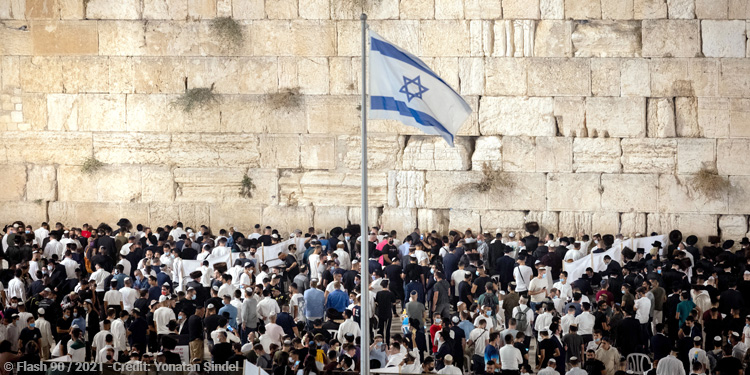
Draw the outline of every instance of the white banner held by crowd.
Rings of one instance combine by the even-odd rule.
[[[623,240],[615,240],[611,248],[605,252],[594,254],[592,253],[576,261],[569,263],[563,263],[563,268],[568,274],[568,284],[578,280],[585,272],[586,268],[591,267],[596,272],[600,272],[606,270],[606,265],[604,262],[604,256],[608,255],[614,260],[618,261],[623,265],[621,259],[621,250],[627,247],[634,251],[638,248],[644,248],[647,252],[653,247],[651,246],[654,241],[661,241],[662,247],[659,252],[660,255],[666,245],[667,236],[662,235],[648,237],[627,239]]]

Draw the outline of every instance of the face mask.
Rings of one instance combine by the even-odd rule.
[[[167,295],[167,292],[166,291],[162,291],[161,295]]]
[[[440,319],[435,319],[435,323],[437,324],[441,324],[442,320]]]
[[[27,234],[31,233],[31,231],[27,230],[24,232]]]
[[[382,348],[383,344],[382,342],[378,342],[377,341],[376,346],[378,349]]]
[[[69,315],[65,314],[64,317],[66,319],[70,318],[69,317]]]
[[[563,277],[562,279],[561,277],[561,282],[563,282],[563,284],[566,280],[567,279]]]
[[[89,311],[89,308],[88,307],[84,307],[84,311],[87,312]]]
[[[30,328],[34,328],[35,327],[35,323],[31,323],[29,324]]]
[[[595,342],[599,342],[600,340],[600,338],[595,338]]]
[[[624,290],[622,290],[621,293],[624,294],[627,292]]]
[[[42,271],[43,276],[44,275],[47,275],[48,273],[46,269]]]
[[[661,268],[660,270],[659,268],[657,271],[658,274],[661,274],[662,272]]]
[[[491,311],[487,311],[485,312],[486,316],[491,316]]]
[[[485,242],[482,240],[477,240],[477,243],[481,245],[482,244]]]
[[[75,312],[73,313],[74,317],[78,317],[78,314],[79,313]]]
[[[475,272],[478,277],[480,275],[479,271],[477,271]]]
[[[435,270],[434,269],[430,269],[430,273],[433,274],[434,274]]]
[[[47,268],[48,270],[52,271],[53,270],[53,266],[52,265],[48,265]]]
[[[360,281],[355,281],[355,285],[359,285],[360,283]]]
[[[372,279],[373,281],[377,279],[377,277],[376,276],[372,276]]]
[[[11,304],[12,308],[17,308],[17,303],[13,303]]]
[[[195,300],[197,297],[197,295],[192,295],[191,298],[193,300]]]
[[[178,320],[182,320],[184,317],[185,316],[178,316]]]
[[[347,236],[345,236],[345,240],[348,241],[349,241],[351,237]]]
[[[544,279],[548,276],[547,275],[545,272],[542,276],[542,279]]]

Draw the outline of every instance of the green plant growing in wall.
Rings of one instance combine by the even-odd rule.
[[[212,31],[220,43],[224,46],[234,49],[240,48],[244,43],[244,33],[241,25],[231,17],[219,17],[212,20],[210,26]]]
[[[515,185],[515,181],[510,178],[505,172],[493,169],[491,165],[487,162],[484,162],[482,169],[482,177],[480,181],[475,183],[471,183],[467,185],[468,189],[484,193],[492,191],[501,191],[505,189],[512,189]]]
[[[188,89],[182,95],[172,102],[172,105],[179,108],[184,112],[189,113],[196,109],[207,109],[220,102],[218,95],[214,93],[214,84],[212,84],[210,88],[204,88],[206,87]]]
[[[253,192],[256,187],[253,182],[252,178],[249,177],[247,173],[245,173],[242,179],[239,194],[240,196],[248,199],[253,197]]]
[[[33,203],[37,205],[42,205],[44,201],[42,200],[44,199],[37,199],[33,200]]]
[[[85,174],[92,174],[104,166],[104,163],[103,163],[94,157],[88,157],[83,163],[81,168],[81,172]]]
[[[704,166],[699,171],[697,174],[690,178],[689,183],[695,191],[707,198],[712,199],[720,199],[722,195],[730,189],[731,185],[727,177],[721,176],[718,173],[715,169],[708,168]]]
[[[280,91],[276,93],[270,94],[268,95],[269,104],[272,110],[278,110],[284,108],[296,108],[301,106],[303,101],[303,97],[300,91],[300,87],[292,87]]]

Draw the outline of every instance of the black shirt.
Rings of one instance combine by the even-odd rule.
[[[294,263],[298,263],[297,262],[296,258],[292,255],[288,253],[284,261],[285,265],[285,269],[291,267]],[[286,272],[287,276],[289,280],[293,280],[296,275],[299,274],[299,264],[292,269]]]
[[[203,322],[202,318],[196,315],[191,315],[188,319],[187,323],[189,332],[189,340],[192,341],[198,339],[202,340],[204,335],[203,332]]]
[[[544,357],[542,361],[542,367],[546,367],[549,359],[553,358],[555,351],[558,347],[554,340],[548,338],[543,340],[539,345],[540,356],[541,354],[541,350],[544,350]]]
[[[396,297],[394,293],[389,290],[382,290],[377,293],[375,298],[376,306],[376,314],[378,317],[382,317],[386,319],[391,315],[392,307],[396,301]]]
[[[604,365],[600,360],[596,359],[589,359],[591,360],[587,360],[584,362],[583,369],[589,374],[600,374],[606,369]]]
[[[167,364],[181,364],[181,358],[179,354],[166,350],[163,352]],[[234,353],[232,352],[230,348],[230,352]]]
[[[30,341],[35,341],[41,338],[41,333],[39,329],[37,328],[29,328],[27,327],[22,330],[19,337],[22,343],[22,347],[26,347],[24,346]]]
[[[212,332],[218,327],[219,315],[217,314],[213,314],[213,315],[206,317],[204,321],[204,324],[207,332]]]
[[[138,344],[143,344],[147,342],[148,335],[147,334],[148,324],[144,318],[140,317],[134,320],[133,320],[128,329],[131,332],[128,338],[131,344],[131,345]]]
[[[399,289],[403,290],[403,281],[401,277],[402,270],[400,265],[391,264],[384,268],[384,272],[387,277],[390,281],[389,282],[389,289],[393,291]]]
[[[740,370],[742,369],[742,363],[739,359],[729,356],[731,357],[724,357],[719,360],[713,372],[718,373],[721,375],[738,375]]]
[[[484,276],[480,277],[478,277],[474,280],[473,285],[477,285],[477,289],[475,293],[475,295],[480,296],[480,295],[485,293],[486,289],[485,287],[487,282],[491,281],[490,277]],[[466,306],[470,306],[470,303],[469,305]]]
[[[414,263],[410,263],[405,266],[404,272],[406,276],[405,282],[408,283],[413,281],[416,282],[421,282],[422,269],[418,264]]]

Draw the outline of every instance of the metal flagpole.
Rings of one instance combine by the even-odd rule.
[[[361,361],[360,368],[362,374],[369,372],[369,339],[370,333],[369,310],[370,310],[368,293],[370,276],[368,271],[369,251],[368,202],[367,196],[368,192],[368,177],[367,172],[368,168],[367,147],[367,93],[366,86],[367,82],[366,67],[367,46],[366,43],[367,15],[363,12],[360,17],[361,23],[361,30],[362,52],[361,62],[362,74],[361,83],[362,91],[361,114],[361,143],[362,147],[361,168],[361,234],[362,238],[361,245],[361,293],[360,297],[361,303],[361,344],[360,357]]]

